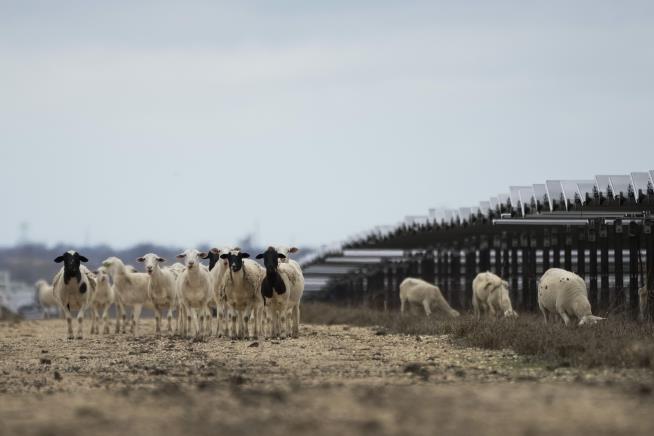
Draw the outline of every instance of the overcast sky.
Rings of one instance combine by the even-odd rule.
[[[121,247],[145,241],[184,246],[231,243],[257,228],[261,243],[319,244],[334,241],[377,224],[390,224],[434,206],[467,207],[514,186],[542,182],[548,178],[588,178],[596,174],[654,169],[654,1],[424,1],[260,1],[256,2],[180,1],[0,1],[0,246],[16,243],[21,222],[29,223],[29,239],[49,243],[107,243]]]

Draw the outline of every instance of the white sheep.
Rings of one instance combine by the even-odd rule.
[[[204,323],[208,310],[208,306],[209,302],[212,297],[212,281],[208,268],[200,263],[201,258],[206,257],[206,253],[201,252],[195,249],[188,249],[176,256],[179,259],[183,259],[185,263],[185,270],[177,277],[177,294],[180,304],[180,321],[182,325],[181,333],[186,335],[191,333],[191,321],[194,324],[196,337],[204,336]]]
[[[277,251],[274,247],[269,247],[265,252],[256,256],[257,259],[263,259],[265,268],[265,275],[261,284],[261,293],[264,299],[266,309],[271,316],[271,336],[283,338],[287,336],[297,337],[299,333],[299,306],[304,287],[304,279],[300,267],[293,260],[294,264],[281,262],[288,259],[286,255]]]
[[[220,258],[229,262],[229,269],[223,276],[224,291],[231,310],[230,336],[233,338],[244,337],[246,333],[246,327],[250,338],[257,338],[261,331],[261,323],[263,315],[263,301],[260,288],[264,273],[263,268],[257,263],[249,258],[249,254],[234,250],[227,253],[220,254]]]
[[[603,318],[592,315],[590,303],[588,299],[588,294],[585,281],[581,277],[574,273],[558,268],[550,268],[543,275],[538,284],[538,304],[546,323],[550,320],[554,321],[555,314],[559,315],[567,327],[573,317],[579,320],[578,326],[594,324]]]
[[[289,312],[289,322],[291,325],[291,334],[295,339],[299,334],[300,310],[301,299],[303,295],[305,283],[304,276],[300,264],[294,260],[290,258],[290,254],[293,254],[299,252],[299,248],[295,247],[281,246],[274,247],[277,252],[284,256],[279,258],[280,263],[287,264],[294,268],[297,276],[298,280],[292,282],[291,293],[290,297],[293,304]]]
[[[133,272],[129,271],[125,264],[118,257],[109,257],[102,262],[102,266],[104,266],[112,279],[116,296],[117,305],[120,310],[123,324],[122,330],[124,333],[126,320],[125,307],[132,307],[132,316],[131,331],[135,336],[139,336],[139,326],[140,316],[144,305],[150,306],[148,295],[149,277],[146,273]],[[119,323],[118,316],[117,317],[117,323]]]
[[[213,304],[215,304],[217,320],[216,335],[220,337],[228,335],[228,320],[231,312],[224,289],[224,284],[223,280],[224,274],[229,270],[229,263],[227,259],[220,259],[221,253],[228,253],[232,251],[236,252],[240,251],[240,247],[223,247],[219,248],[213,248],[206,254],[210,262],[209,267],[212,278],[213,290]]]
[[[459,317],[459,312],[451,308],[438,287],[418,278],[405,278],[400,285],[401,313],[404,313],[406,304],[413,303],[422,305],[425,311],[426,316],[430,316],[432,308],[437,308],[444,312],[451,317]]]
[[[473,281],[473,295],[472,304],[476,318],[480,319],[482,313],[486,312],[492,317],[499,316],[503,316],[507,318],[515,318],[519,315],[513,310],[508,289],[508,283],[496,275],[490,272],[482,272],[477,275]]]
[[[59,311],[58,310],[58,304],[54,296],[53,288],[54,287],[44,280],[39,280],[35,283],[35,287],[37,292],[37,302],[43,313],[43,318],[46,319],[48,318],[52,309]]]
[[[153,306],[155,315],[155,334],[161,334],[161,325],[162,311],[167,309],[168,331],[170,334],[173,330],[172,326],[173,312],[177,302],[176,297],[176,283],[177,273],[167,267],[160,266],[166,260],[154,253],[148,253],[143,256],[138,258],[137,261],[143,263],[146,271],[150,278],[148,286],[148,296]]]
[[[96,284],[96,288],[91,300],[92,317],[91,334],[99,334],[100,328],[98,319],[101,318],[102,322],[102,332],[105,334],[109,333],[108,313],[111,306],[115,301],[115,292],[113,286],[110,282],[108,273],[104,267],[100,267],[95,273]]]
[[[92,274],[81,262],[88,262],[88,259],[75,251],[71,250],[57,257],[54,261],[58,263],[64,262],[64,266],[60,270],[55,276],[53,280],[53,293],[56,300],[65,316],[67,322],[68,338],[70,339],[74,338],[71,311],[77,311],[78,328],[77,333],[77,337],[81,339],[83,336],[83,319],[84,313],[89,306],[95,286],[95,281]]]

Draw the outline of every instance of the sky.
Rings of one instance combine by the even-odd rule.
[[[229,244],[254,231],[260,243],[323,245],[381,224],[394,224],[407,215],[425,214],[429,208],[473,206],[514,186],[543,182],[547,179],[586,179],[598,174],[617,174],[654,169],[654,2],[648,1],[314,1],[58,1],[0,0],[0,246],[12,245],[21,238],[21,223],[30,240],[52,244],[108,244],[118,247],[144,242],[190,247],[202,243]]]

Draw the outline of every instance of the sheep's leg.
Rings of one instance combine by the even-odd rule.
[[[563,320],[564,323],[566,327],[569,326],[571,320],[570,319],[568,315],[564,312],[559,312],[560,315]]]
[[[134,336],[139,336],[139,325],[140,317],[142,309],[142,305],[140,304],[135,304],[133,310],[133,330]]]
[[[230,333],[231,339],[237,339],[238,337],[238,320],[239,316],[238,311],[234,309],[231,314],[231,329]]]
[[[224,305],[218,304],[217,307],[216,331],[216,336],[221,337],[223,336],[224,330],[225,316],[224,309],[225,311]]]
[[[83,322],[84,312],[86,308],[85,307],[81,307],[78,312],[77,316],[78,324],[77,338],[82,340],[83,336],[83,329],[82,331],[83,326]]]
[[[102,327],[103,334],[107,334],[110,332],[108,311],[109,313],[110,304],[105,304],[103,309],[102,318],[102,323],[103,329]]]
[[[161,307],[158,305],[154,305],[154,309],[155,323],[155,335],[160,335],[161,331],[161,320],[162,316],[161,311]]]
[[[212,311],[208,306],[206,309],[205,307],[205,312],[206,324],[204,332],[206,336],[209,336],[213,334],[212,327],[213,327],[212,318],[213,318]]]
[[[426,300],[423,300],[422,304],[424,308],[426,316],[429,317],[431,313],[430,305],[429,300],[425,299]]]
[[[124,317],[124,307],[121,303],[116,303],[116,307],[115,320],[116,320],[115,333],[117,334],[121,333],[121,321]],[[123,322],[122,328],[124,329],[124,319]]]
[[[67,306],[63,306],[62,310],[66,319],[67,325],[68,339],[74,339],[74,336],[72,324],[72,316],[68,307]]]
[[[474,316],[477,321],[478,321],[481,319],[481,315],[480,311],[479,304],[475,298],[473,298],[473,306]]]
[[[405,304],[406,300],[402,298],[401,301],[401,305],[400,309],[402,315],[403,314],[405,313]]]
[[[540,309],[543,315],[545,324],[547,324],[549,323],[548,314],[547,310],[542,307],[540,307]]]
[[[168,332],[170,334],[172,334],[173,330],[173,307],[171,304],[168,308],[167,314]]]
[[[93,304],[91,316],[92,314],[91,325],[90,334],[98,334],[99,332],[98,323],[99,325],[99,313],[98,308],[95,304],[94,306]]]
[[[299,304],[297,304],[293,306],[292,311],[292,337],[294,338],[298,338],[299,336],[299,329],[300,313],[300,309]]]

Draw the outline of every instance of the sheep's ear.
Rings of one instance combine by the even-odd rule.
[[[219,255],[221,251],[219,251],[221,250],[217,248],[213,248],[209,251],[212,251],[210,252],[216,255]]]
[[[163,257],[159,257],[158,256],[157,261],[161,263],[166,262],[166,259],[162,258]]]
[[[182,253],[183,254],[179,254],[175,257],[178,259],[184,259],[186,256],[186,254]]]
[[[205,259],[208,257],[208,253],[206,252],[199,252],[198,255],[200,258]]]
[[[55,264],[56,263],[59,263],[63,262],[64,258],[63,256],[58,256],[58,257],[54,259]]]
[[[88,258],[84,257],[86,256],[78,255],[80,261],[85,263],[88,262]]]
[[[246,252],[241,252],[243,253],[239,253],[240,257],[243,258],[249,258],[250,256],[250,254]]]
[[[220,255],[220,258],[223,259],[228,259],[229,255],[225,253],[225,254]]]
[[[283,259],[287,258],[286,257],[284,254],[280,253],[278,253],[278,258]]]
[[[145,258],[144,257],[140,257],[136,259],[137,262],[141,262],[141,263],[145,261]]]
[[[261,253],[256,255],[256,259],[261,259],[265,256],[263,255],[265,254]]]
[[[291,247],[289,250],[289,253],[295,253],[299,251],[299,248],[295,247]]]

